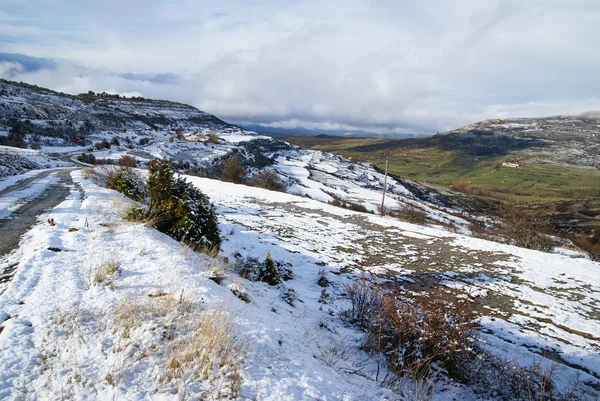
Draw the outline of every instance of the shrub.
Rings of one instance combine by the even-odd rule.
[[[96,150],[109,149],[110,149],[111,145],[107,139],[104,139],[100,142],[98,142],[94,144]]]
[[[412,299],[403,298],[391,291],[384,291],[381,287],[370,282],[364,278],[345,286],[352,308],[344,313],[351,322],[366,331],[364,349],[381,353],[386,357],[389,370],[399,375],[409,374],[421,377],[430,373],[430,369],[433,364],[443,367],[452,375],[464,375],[474,351],[473,344],[476,338],[474,316],[467,306],[468,301],[449,294],[440,289],[427,294],[418,295]]]
[[[351,309],[345,313],[352,323],[362,328],[366,328],[374,321],[382,302],[382,291],[364,277],[357,281],[354,281],[350,284],[345,285],[345,290],[351,302]]]
[[[95,164],[96,163],[96,159],[94,154],[92,153],[87,153],[89,154],[83,153],[81,153],[77,158],[77,160],[83,163],[91,164]]]
[[[329,195],[335,198],[334,199],[334,200],[329,203],[333,206],[344,208],[346,209],[364,213],[368,213],[369,211],[366,207],[360,204],[342,199],[330,193]]]
[[[209,198],[198,189],[184,179],[174,177],[173,167],[169,161],[154,159],[149,164],[148,194],[150,198],[150,206],[147,213],[153,216],[159,216],[154,227],[176,239],[185,243],[197,249],[202,248],[219,248],[221,242],[215,209]]]
[[[526,213],[513,207],[514,208],[505,208],[502,212],[502,222],[501,233],[510,243],[516,246],[530,249],[534,249],[542,251],[551,251],[553,247],[553,242],[544,232],[549,230],[547,222],[542,217]]]
[[[292,278],[291,265],[289,264],[284,264],[273,260],[270,253],[268,252],[264,262],[260,262],[257,258],[249,257],[239,259],[234,266],[234,268],[240,276],[252,281],[259,281],[264,282],[272,286],[277,285]]]
[[[176,198],[174,210],[174,223],[170,231],[171,236],[196,248],[219,248],[221,242],[215,209],[209,198],[205,195],[197,188],[183,179],[178,178],[173,181],[172,195],[175,200]]]
[[[251,184],[253,186],[275,191],[285,192],[285,186],[277,173],[274,169],[268,169],[263,171],[256,174],[252,177]]]
[[[581,249],[588,253],[591,259],[596,261],[600,261],[600,244],[596,238],[585,233],[586,232],[582,232],[576,236],[573,240],[574,244],[578,246]]]
[[[160,209],[171,200],[171,192],[174,179],[174,171],[171,163],[167,160],[155,159],[149,162],[148,167],[149,174],[147,186],[150,199],[150,210]]]
[[[447,293],[444,289],[438,289],[428,293],[419,295],[412,299],[402,299],[390,291],[381,298],[380,306],[375,324],[368,329],[365,345],[369,349],[383,352],[388,360],[388,367],[396,373],[427,374],[434,362],[446,369],[451,376],[464,376],[470,359],[474,354],[473,346],[476,333],[473,313],[467,304],[468,301]]]
[[[329,286],[331,283],[327,275],[327,274],[323,268],[321,268],[318,273],[318,276],[317,283],[319,286],[324,288]]]
[[[221,175],[221,180],[234,183],[239,184],[243,183],[246,179],[246,173],[247,175],[246,167],[241,163],[237,157],[232,157],[225,166]]]
[[[207,139],[209,143],[215,144],[219,144],[220,143],[220,139],[219,136],[213,133],[211,133],[207,135]]]
[[[135,158],[135,157],[128,155],[124,155],[119,159],[118,164],[120,166],[133,168],[137,166],[137,162]]]
[[[108,187],[115,190],[136,201],[141,202],[146,198],[146,190],[143,178],[133,169],[123,167],[113,171],[108,180]]]
[[[589,399],[578,393],[579,382],[566,388],[560,389],[554,384],[557,377],[557,364],[553,363],[550,367],[543,367],[539,360],[534,358],[531,364],[526,366],[514,361],[489,353],[484,353],[481,358],[472,359],[467,375],[463,381],[469,385],[476,385],[484,390],[489,394],[493,394],[497,399],[510,400],[576,401]]]
[[[423,225],[427,223],[429,219],[426,212],[420,209],[413,205],[409,204],[405,204],[399,208],[391,211],[389,214],[391,216],[410,223],[415,224]]]

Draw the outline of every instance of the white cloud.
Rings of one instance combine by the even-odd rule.
[[[188,102],[228,120],[270,124],[301,124],[305,127],[341,126],[369,130],[435,132],[484,118],[574,113],[598,108],[600,53],[594,51],[600,32],[600,3],[592,0],[506,0],[402,1],[380,0],[316,1],[182,1],[165,3],[157,1],[53,2],[33,0],[25,10],[17,0],[9,0],[0,17],[0,42],[5,51],[73,62],[60,64],[54,71],[22,72],[20,79],[67,92],[114,90]],[[142,78],[156,74],[177,78],[166,82],[149,82]],[[136,73],[136,80],[123,78],[123,73]],[[56,18],[46,18],[50,11]]]

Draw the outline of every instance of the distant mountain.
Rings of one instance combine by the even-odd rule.
[[[366,152],[407,148],[437,148],[444,151],[460,151],[475,157],[491,157],[504,156],[538,162],[600,168],[600,116],[589,114],[577,116],[559,116],[538,118],[491,119],[467,125],[457,129],[422,138],[384,141],[354,148],[355,151]]]
[[[185,104],[162,100],[155,100],[138,97],[127,98],[105,93],[98,94],[91,92],[78,95],[71,95],[57,92],[29,84],[0,80],[0,144],[34,146],[62,146],[90,144],[93,139],[130,131],[138,132],[142,136],[156,131],[213,129],[218,130],[238,128],[212,115]]]
[[[378,133],[358,131],[349,132],[348,130],[329,130],[317,129],[313,130],[309,129],[300,129],[298,128],[290,129],[267,127],[257,124],[240,124],[244,128],[259,133],[278,138],[300,136],[315,136],[326,135],[332,137],[341,137],[364,138],[368,137],[387,138],[399,139],[402,138],[413,138],[422,137],[423,133],[409,133],[405,134],[385,133]]]

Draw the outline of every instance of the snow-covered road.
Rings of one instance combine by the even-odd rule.
[[[0,236],[2,240],[0,244],[0,293],[6,283],[12,276],[17,265],[9,253],[19,245],[20,237],[35,224],[37,217],[46,210],[53,208],[64,200],[69,191],[69,186],[73,184],[70,175],[70,169],[55,169],[40,172],[34,175],[24,175],[21,180],[13,179],[9,181],[10,185],[3,188],[0,192]]]

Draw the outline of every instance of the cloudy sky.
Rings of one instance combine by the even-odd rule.
[[[600,109],[600,0],[227,0],[215,1],[181,0],[2,0],[0,11],[0,77],[28,82],[69,93],[81,93],[89,90],[141,95],[189,103],[231,122],[279,128],[353,130],[376,133],[434,133],[486,118],[580,113]]]

